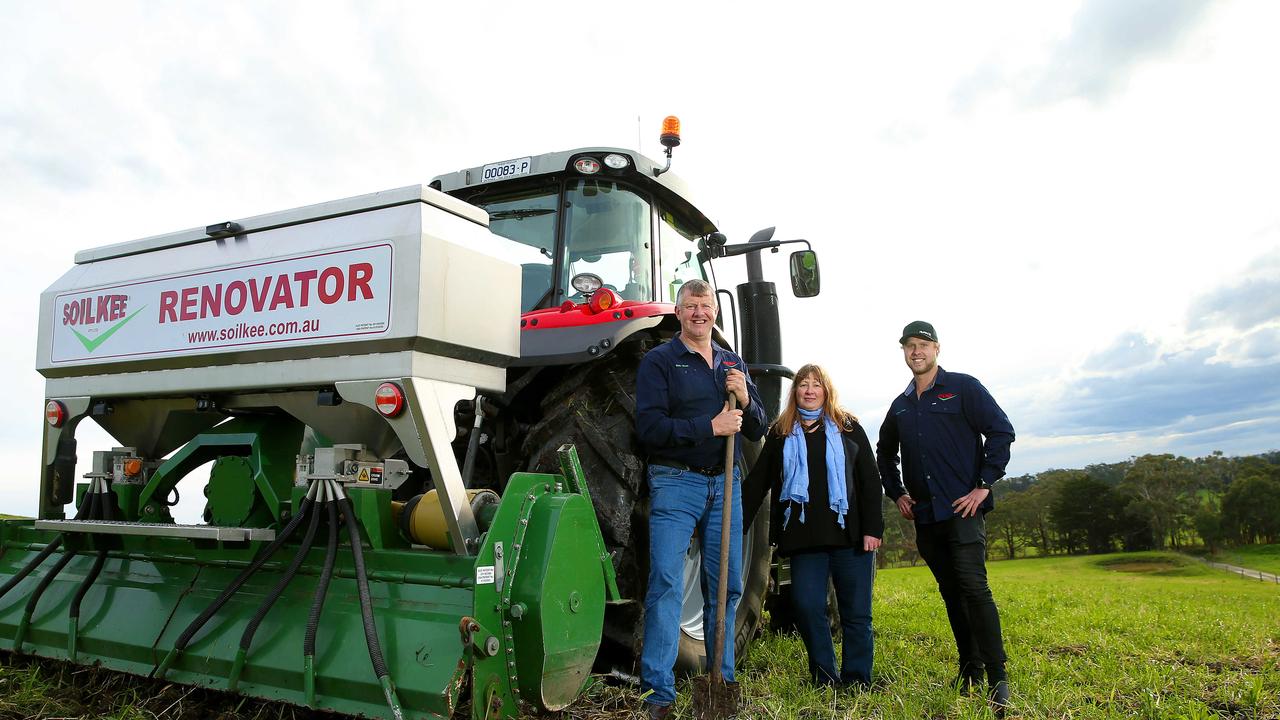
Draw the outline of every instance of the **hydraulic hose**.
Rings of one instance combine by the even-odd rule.
[[[54,552],[60,547],[64,538],[60,535],[46,545],[37,556],[27,563],[27,565],[2,586],[0,586],[0,597],[2,597],[15,586],[20,582]]]
[[[100,545],[93,565],[77,590],[69,609],[68,650],[69,660],[76,662],[79,617],[83,599],[104,568],[108,555],[108,549],[105,536],[99,536],[94,537]],[[104,488],[97,500],[97,505],[93,510],[91,519],[110,521],[114,519],[114,497],[104,479]]]
[[[252,644],[253,638],[261,623],[294,577],[309,552],[317,530],[320,514],[314,507],[310,513],[310,520],[302,541],[292,560],[276,584],[264,599],[243,632],[230,675],[228,689],[234,692],[237,688],[239,678]],[[320,503],[324,502],[325,491],[322,486]]]
[[[51,583],[56,577],[77,554],[75,550],[65,551],[53,568],[42,578],[34,591],[29,598],[14,638],[13,649],[16,653],[21,650],[30,621],[41,597]]]
[[[64,537],[60,534],[51,541],[17,573],[2,586],[0,586],[0,599],[11,590],[63,544]],[[96,503],[95,498],[96,493],[88,492],[73,518],[79,520],[85,519]]]
[[[151,674],[153,677],[163,678],[176,659],[195,635],[243,585],[289,538],[312,508],[318,484],[313,482],[300,506],[298,513],[293,516],[280,533],[247,568],[242,571],[232,582],[182,633],[171,650]]]
[[[313,600],[307,622],[304,643],[304,689],[307,706],[314,706],[315,692],[314,660],[317,628],[329,585],[333,575],[338,539],[338,522],[335,495],[326,483],[326,489],[324,505],[327,512],[328,538],[324,563],[313,597]]]
[[[373,615],[359,528],[351,501],[339,487],[337,495],[339,506],[344,516],[345,523],[351,545],[367,647],[374,672],[378,678],[389,706],[396,720],[403,719],[403,713],[390,677],[381,648]]]
[[[82,602],[88,590],[97,579],[105,565],[109,551],[105,547],[99,549],[93,565],[89,573],[81,583],[75,595],[69,611],[68,648],[69,661],[75,662],[77,658],[77,644],[80,610]]]

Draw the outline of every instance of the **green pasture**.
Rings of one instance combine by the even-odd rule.
[[[1280,544],[1260,545],[1243,546],[1221,551],[1208,559],[1274,574],[1280,575]]]
[[[1015,708],[1010,717],[1068,719],[1098,718],[1164,720],[1223,718],[1251,720],[1280,720],[1280,587],[1246,580],[1174,554],[1143,553],[1032,559],[991,563],[988,570],[1004,624]],[[862,693],[813,688],[805,681],[806,663],[803,646],[796,636],[767,636],[755,643],[742,663],[739,676],[748,704],[744,718],[905,718],[931,720],[992,717],[983,699],[962,696],[948,686],[957,663],[942,605],[926,567],[885,570],[878,573],[875,606],[877,652],[874,689]],[[306,712],[157,683],[121,684],[120,676],[67,666],[34,664],[5,655],[0,662],[0,717],[233,718],[306,717]],[[638,718],[639,697],[633,690],[600,684],[562,718]],[[688,718],[689,690],[682,685],[677,711]],[[85,686],[89,681],[113,684],[109,692],[95,692]]]
[[[1280,718],[1280,588],[1245,580],[1172,554],[1145,553],[1020,560],[988,564],[991,583],[1002,613],[1017,718]],[[943,608],[927,568],[889,569],[878,574],[876,593],[877,677],[873,693],[847,694],[809,688],[803,681],[806,667],[803,646],[796,637],[775,637],[757,645],[747,660],[743,679],[763,718],[990,718],[982,700],[964,697],[948,687],[957,662]]]

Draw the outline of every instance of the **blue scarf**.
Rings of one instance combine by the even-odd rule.
[[[808,490],[809,478],[807,445],[801,424],[798,420],[784,440],[783,457],[783,482],[779,502],[787,503],[784,512],[784,530],[789,522],[793,503],[800,505],[800,522],[805,523],[805,505],[809,501]],[[848,510],[848,502],[845,480],[845,456],[841,432],[829,416],[825,416],[821,409],[811,411],[797,408],[798,415],[805,420],[812,421],[821,416],[825,422],[827,482],[830,509],[836,514],[841,528],[845,528],[845,516]]]

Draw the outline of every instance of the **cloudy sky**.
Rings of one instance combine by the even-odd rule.
[[[38,294],[72,266],[75,250],[425,181],[436,173],[585,144],[635,147],[656,158],[661,117],[677,113],[685,131],[673,168],[695,189],[696,200],[735,242],[768,225],[784,238],[808,238],[820,252],[826,286],[818,299],[784,301],[787,363],[822,362],[830,366],[846,403],[874,432],[891,398],[909,379],[895,342],[903,324],[921,317],[938,326],[944,367],[977,375],[994,393],[1019,429],[1009,472],[1017,474],[1157,452],[1242,454],[1280,448],[1280,162],[1280,47],[1274,41],[1280,6],[1272,2],[1102,1],[1073,3],[805,4],[451,3],[36,3],[0,1],[0,225],[10,271],[0,290],[9,411],[0,416],[0,450],[14,467],[0,482],[0,511],[30,513],[35,509],[43,383],[34,368]],[[784,254],[766,266],[785,285]],[[740,258],[721,269],[721,280],[741,275]],[[103,448],[112,442],[99,432],[84,437]]]

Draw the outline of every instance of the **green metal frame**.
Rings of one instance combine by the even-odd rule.
[[[296,457],[304,429],[300,422],[283,416],[235,418],[199,435],[180,449],[167,461],[158,468],[129,507],[124,508],[125,516],[149,522],[171,522],[165,500],[180,480],[201,465],[227,455],[244,455],[253,473],[254,486],[269,516],[260,520],[279,523],[292,483]]]
[[[378,634],[406,718],[449,718],[456,711],[471,670],[472,720],[515,717],[531,709],[560,707],[572,701],[585,685],[600,641],[606,595],[616,598],[616,584],[576,455],[570,447],[560,452],[565,475],[518,473],[511,477],[477,555],[470,557],[409,547],[391,523],[389,490],[352,487],[349,495],[360,525]],[[66,609],[94,559],[87,553],[75,557],[51,583],[22,637],[21,650],[49,657],[76,661],[147,675],[173,647],[178,636],[261,550],[261,543],[222,543],[147,536],[118,536],[100,579],[88,592],[78,626],[70,625]],[[367,717],[392,717],[366,651],[350,552],[341,548],[319,627],[311,701],[301,657],[305,618],[323,561],[325,531],[321,531],[294,581],[263,622],[234,686],[239,693]],[[176,658],[166,678],[181,683],[227,690],[233,675],[240,634],[298,547],[296,537],[265,565]],[[301,487],[289,492],[293,462],[284,463],[285,434],[259,419],[236,420],[236,427],[205,434],[171,459],[138,497],[156,498],[214,449],[248,448],[276,501],[278,521],[286,517],[287,497],[300,504]],[[0,582],[12,576],[58,534],[34,529],[30,520],[0,523]],[[57,561],[52,556],[0,601],[0,638],[15,637],[28,594]],[[255,435],[245,430],[253,422],[263,431]]]

